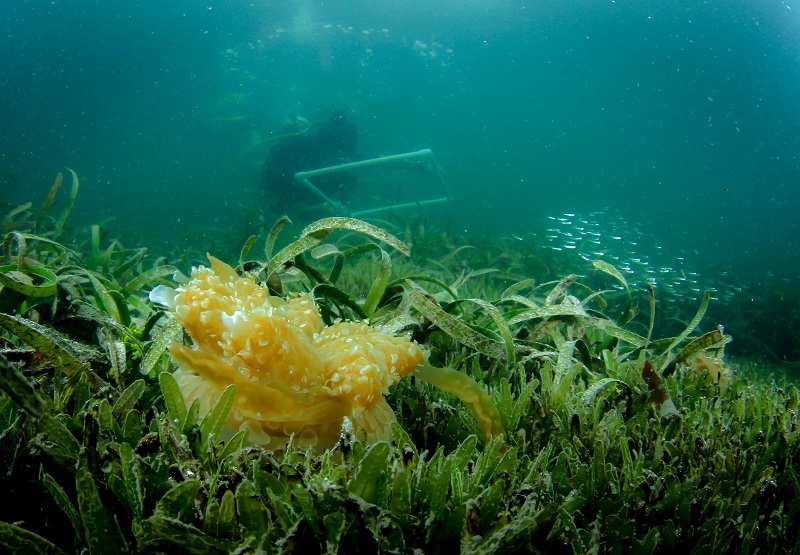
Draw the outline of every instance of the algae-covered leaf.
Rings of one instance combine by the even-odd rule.
[[[83,274],[88,278],[92,285],[96,301],[99,302],[111,318],[119,324],[124,325],[128,323],[123,321],[117,302],[109,288],[91,271],[84,271]]]
[[[395,445],[402,450],[407,447],[411,449],[415,457],[419,457],[419,452],[408,434],[396,421],[390,422],[390,428]]]
[[[210,436],[216,439],[224,426],[233,407],[236,394],[236,385],[230,384],[225,388],[211,411],[204,416],[200,425],[200,430],[204,441]]]
[[[652,335],[655,323],[655,314],[656,310],[655,295],[655,291],[654,287],[652,283],[648,283],[647,286],[648,290],[649,308],[650,308],[649,319],[648,331],[646,339],[646,344],[649,344],[652,338]]]
[[[436,368],[423,364],[418,367],[414,375],[420,379],[433,385],[438,388],[456,395],[467,405],[475,416],[483,432],[486,437],[498,436],[504,432],[500,415],[497,409],[484,389],[470,377],[462,372],[449,368]]]
[[[223,537],[230,537],[233,533],[235,525],[235,497],[232,490],[226,490],[219,505],[219,513],[217,525],[218,534]]]
[[[567,289],[577,280],[577,274],[572,274],[565,277],[560,281],[556,285],[547,296],[545,300],[545,305],[553,305],[557,299],[565,295]]]
[[[211,553],[240,553],[236,545],[228,541],[217,539],[204,533],[196,527],[176,519],[164,517],[156,514],[147,519],[146,535],[141,546],[144,553],[188,553],[200,555],[205,555]],[[164,548],[168,546],[173,546],[172,550]]]
[[[612,265],[600,259],[592,260],[593,267],[613,277],[621,283],[626,290],[630,290],[628,284],[623,275]]]
[[[315,534],[319,535],[320,531],[317,509],[315,507],[313,498],[309,490],[300,484],[295,484],[292,490],[292,495],[294,499],[299,506],[304,519],[309,525]]]
[[[249,428],[244,428],[238,432],[229,440],[228,440],[219,456],[220,460],[223,460],[241,449],[249,436]]]
[[[54,364],[59,365],[68,376],[72,376],[84,370],[85,366],[78,357],[78,353],[84,354],[91,350],[66,338],[55,330],[22,317],[0,313],[0,325],[42,354]]]
[[[238,523],[242,530],[242,536],[246,538],[251,537],[255,538],[258,543],[263,542],[268,536],[270,528],[268,511],[262,502],[250,480],[245,479],[238,486],[235,494],[236,510],[238,517]]]
[[[240,252],[239,262],[239,266],[242,267],[247,259],[247,256],[255,243],[257,239],[257,235],[251,235],[245,242]]]
[[[52,235],[54,239],[58,237],[63,229],[63,227],[72,209],[79,190],[79,181],[78,176],[75,171],[69,168],[65,168],[71,173],[72,179],[72,187],[63,211],[56,225]]]
[[[41,223],[52,205],[63,181],[63,172],[58,172],[50,189],[38,213],[34,223],[34,232],[39,234]]]
[[[26,377],[21,372],[16,366],[10,363],[4,354],[0,353],[0,389],[4,392],[29,415],[35,418],[40,418],[46,409],[46,405],[44,400]]]
[[[536,279],[532,278],[528,278],[517,282],[510,286],[501,294],[500,298],[504,300],[513,298],[517,296],[519,292],[527,288],[533,287],[536,283]]]
[[[358,219],[346,217],[331,217],[319,220],[309,225],[302,231],[301,236],[322,234],[326,235],[336,229],[347,229],[361,233],[383,242],[391,246],[405,255],[409,257],[410,252],[407,246],[393,235],[378,227]]]
[[[297,240],[288,245],[276,254],[263,267],[259,267],[252,273],[257,275],[263,270],[265,274],[268,278],[282,266],[296,257],[320,243],[327,234],[321,235],[310,235],[302,236]]]
[[[490,303],[481,299],[473,298],[467,300],[476,304],[485,310],[490,316],[496,325],[498,333],[503,340],[505,347],[505,360],[510,364],[515,362],[515,347],[510,329],[507,323],[498,309]]]
[[[395,474],[391,489],[391,495],[389,507],[392,514],[400,518],[409,516],[412,510],[411,477],[409,471],[404,468],[400,468]]]
[[[448,455],[448,459],[452,460],[453,466],[453,471],[462,472],[466,469],[468,461],[475,455],[478,439],[476,435],[470,435],[457,447],[455,451]]]
[[[110,327],[122,335],[125,335],[139,352],[143,352],[142,344],[134,334],[124,325],[119,322],[119,311],[115,308],[116,318],[97,307],[89,303],[77,300],[71,304],[76,310],[76,316],[80,318],[94,321]],[[112,294],[108,294],[111,301],[108,302],[113,302]]]
[[[326,544],[328,553],[338,553],[339,551],[341,537],[345,530],[345,514],[338,512],[328,514],[323,518],[326,534]]]
[[[6,213],[0,218],[0,220],[5,224],[11,223],[18,215],[23,214],[27,216],[30,214],[26,214],[32,206],[32,202],[27,202],[17,206]]]
[[[145,381],[142,379],[138,379],[125,389],[120,395],[113,407],[113,414],[115,418],[119,419],[121,416],[134,407],[144,392],[146,387]]]
[[[387,486],[388,458],[391,451],[390,445],[384,442],[377,442],[370,447],[360,462],[358,469],[349,484],[349,491],[367,502],[384,507],[387,499]]]
[[[72,524],[74,530],[78,537],[83,537],[83,527],[80,515],[64,490],[49,473],[42,474],[42,482],[45,487],[50,493],[56,503],[69,519]]]
[[[606,387],[615,383],[618,383],[630,388],[624,381],[614,378],[607,377],[599,380],[594,383],[582,393],[582,401],[587,404],[591,404],[598,393]]]
[[[453,472],[453,464],[451,459],[446,459],[443,465],[431,476],[430,499],[430,510],[433,516],[442,521],[445,516],[445,509],[451,485],[451,475]],[[431,464],[429,467],[434,468]]]
[[[153,340],[145,354],[140,365],[140,373],[144,375],[149,375],[152,371],[165,352],[169,344],[183,329],[181,325],[177,320],[171,318]]]
[[[702,335],[688,343],[672,360],[667,363],[662,371],[662,376],[668,376],[673,373],[677,365],[698,352],[714,347],[719,348],[731,341],[731,337],[724,334],[721,325],[717,329]]]
[[[136,520],[139,521],[143,518],[144,504],[144,490],[141,472],[138,466],[138,461],[132,447],[126,443],[121,443],[119,447],[120,459],[122,470],[124,489],[126,500],[128,505],[131,509]]]
[[[44,267],[27,264],[12,264],[0,266],[0,285],[8,288],[26,296],[36,298],[49,297],[55,294],[57,287],[57,277],[52,271]],[[30,283],[18,277],[19,274],[36,276],[40,282],[39,284]]]
[[[78,506],[83,524],[83,529],[90,554],[116,554],[128,551],[116,521],[109,510],[103,506],[93,477],[86,466],[82,465],[77,469],[76,484]]]
[[[165,402],[170,420],[175,423],[178,430],[182,430],[187,417],[187,410],[183,396],[175,379],[170,372],[162,372],[159,376],[159,383]]]
[[[369,317],[372,317],[375,310],[386,289],[392,269],[391,259],[388,253],[380,248],[381,256],[381,260],[378,266],[378,273],[374,280],[363,306],[364,313]]]
[[[335,286],[323,283],[315,286],[311,292],[312,298],[316,301],[323,298],[329,299],[352,310],[355,315],[358,319],[367,319],[368,317],[362,308],[355,300],[340,289]]]
[[[601,329],[610,336],[619,339],[636,347],[644,347],[648,342],[647,338],[641,336],[633,332],[619,327],[610,320],[602,318],[587,318],[586,323],[597,329]]]
[[[177,271],[177,267],[170,265],[165,265],[152,268],[138,275],[129,282],[128,282],[123,291],[127,296],[141,290],[146,286],[160,279],[174,275]]]
[[[409,298],[412,306],[451,337],[461,343],[494,358],[503,359],[506,355],[505,345],[475,331],[462,321],[443,310],[440,306],[431,300],[420,290],[410,290]]]
[[[291,220],[285,214],[274,223],[269,233],[265,243],[265,250],[266,258],[269,260],[272,256],[277,238],[285,225],[291,224]]]
[[[200,491],[201,483],[196,480],[187,480],[178,484],[168,491],[164,495],[156,504],[155,512],[159,515],[167,518],[182,519],[188,519],[192,513],[194,501]]]
[[[597,259],[592,261],[593,267],[611,276],[620,282],[627,294],[626,299],[626,303],[622,310],[623,318],[622,324],[627,323],[634,314],[631,310],[633,301],[630,289],[627,282],[622,274],[612,265],[602,260]]]
[[[667,349],[669,352],[686,339],[695,329],[703,317],[707,309],[710,298],[710,291],[704,291],[700,306],[695,315],[687,326],[680,335],[676,337]]]
[[[263,269],[267,278],[287,262],[306,251],[313,248],[326,238],[334,229],[346,229],[362,233],[387,244],[398,250],[405,255],[409,256],[409,249],[404,243],[389,233],[377,227],[357,219],[344,217],[334,217],[322,219],[311,224],[304,229],[298,239],[284,248],[269,260]]]
[[[8,549],[10,553],[21,555],[35,554],[52,555],[60,555],[64,553],[60,548],[46,539],[16,524],[4,522],[0,522],[0,545]]]
[[[97,418],[101,431],[114,431],[118,426],[116,421],[113,416],[111,406],[107,399],[101,399],[97,406]]]
[[[193,428],[197,425],[199,418],[199,399],[194,398],[187,411],[187,415],[182,427],[181,432],[189,438]]]
[[[580,301],[572,296],[566,295],[561,303],[541,306],[526,310],[515,315],[508,320],[508,325],[513,325],[524,321],[536,319],[545,319],[559,317],[586,317],[587,314]]]
[[[39,428],[46,438],[48,438],[60,452],[72,461],[77,461],[80,456],[82,447],[76,438],[67,428],[64,424],[46,412],[39,420]]]

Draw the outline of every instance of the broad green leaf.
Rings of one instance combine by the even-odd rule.
[[[395,473],[391,491],[391,497],[389,507],[392,514],[398,517],[410,515],[412,508],[410,474],[405,468],[401,468]]]
[[[145,381],[141,379],[136,380],[122,392],[113,407],[112,411],[115,418],[118,419],[128,411],[135,407],[141,396],[144,392],[146,387]]]
[[[169,518],[180,519],[190,519],[192,515],[194,502],[201,488],[201,483],[196,480],[186,480],[181,482],[168,491],[164,495],[156,504],[155,511],[160,515]]]
[[[176,424],[177,430],[182,430],[187,416],[187,411],[184,399],[179,387],[174,377],[168,372],[162,372],[159,376],[159,383],[167,407],[169,419]]]
[[[250,537],[255,537],[258,544],[267,537],[270,529],[268,512],[255,490],[251,481],[244,479],[237,488],[235,495],[236,509],[239,525],[242,529],[242,534],[245,538]]]
[[[223,537],[230,537],[233,533],[236,524],[235,505],[235,500],[233,490],[226,490],[220,503],[219,510],[219,518],[217,528],[219,535]]]
[[[210,435],[216,441],[228,418],[233,407],[236,395],[236,386],[230,383],[223,391],[211,411],[204,416],[200,425],[200,429],[204,442]]]
[[[249,436],[249,428],[244,428],[238,432],[229,440],[228,440],[218,458],[222,460],[235,453],[241,449]]]
[[[384,442],[377,442],[370,447],[361,461],[357,470],[349,485],[349,491],[369,503],[384,506],[387,499],[387,486],[388,458],[391,451],[390,445]]]

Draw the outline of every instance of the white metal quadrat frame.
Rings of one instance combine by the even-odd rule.
[[[453,199],[445,178],[430,149],[424,149],[418,151],[386,156],[307,171],[297,172],[295,176],[296,181],[307,188],[328,207],[340,209],[344,208],[342,204],[330,198],[317,187],[311,183],[310,178],[317,176],[372,167],[398,162],[419,161],[417,160],[428,161],[434,178],[441,187],[441,192],[444,196],[434,198],[417,200],[412,202],[398,203],[379,207],[360,210],[349,213],[351,217],[360,217],[389,210],[412,208],[447,202]]]

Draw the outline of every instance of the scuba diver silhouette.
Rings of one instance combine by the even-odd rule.
[[[308,190],[298,185],[294,177],[297,172],[307,171],[354,161],[357,155],[358,132],[355,124],[351,122],[344,111],[336,109],[331,111],[328,117],[317,125],[311,124],[303,118],[291,112],[283,127],[284,133],[288,134],[270,148],[262,170],[262,179],[274,209],[284,211],[315,204],[315,200]],[[319,177],[315,185],[325,194],[343,203],[347,202],[347,192],[356,186],[356,176],[349,172],[340,172]]]

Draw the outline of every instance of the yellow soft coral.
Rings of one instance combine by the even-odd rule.
[[[241,277],[228,265],[209,255],[211,268],[200,267],[193,270],[191,282],[174,290],[160,285],[151,292],[150,298],[167,306],[194,341],[192,349],[174,342],[168,351],[178,366],[175,377],[187,402],[199,399],[201,416],[210,411],[225,387],[233,382],[237,387],[236,401],[228,425],[234,429],[249,426],[254,441],[279,447],[294,433],[296,442],[323,447],[332,446],[339,437],[343,416],[349,416],[356,430],[365,430],[369,442],[389,438],[389,424],[396,418],[383,397],[391,385],[416,368],[427,357],[418,345],[406,338],[393,336],[362,322],[340,322],[330,326],[324,326],[318,309],[306,293],[287,299],[270,295],[267,289],[248,277]]]

